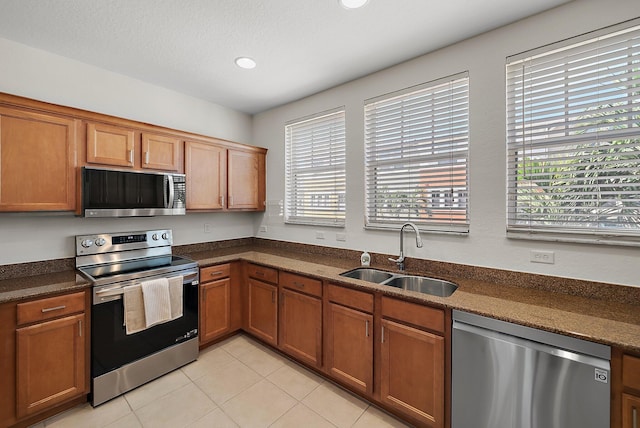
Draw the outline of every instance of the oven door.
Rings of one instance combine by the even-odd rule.
[[[122,288],[128,285],[132,285],[134,281],[102,286],[94,288],[91,324],[92,358],[92,378],[95,378],[125,365],[192,338],[197,337],[198,319],[198,270],[187,273],[177,272],[166,276],[183,275],[183,316],[174,320],[153,326],[137,333],[127,335],[124,324],[124,310],[122,296]],[[149,277],[144,280],[155,278]]]

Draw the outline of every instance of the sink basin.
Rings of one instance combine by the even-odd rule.
[[[342,276],[366,281],[417,292],[443,297],[449,297],[456,291],[457,285],[448,281],[427,277],[411,275],[395,274],[381,270],[370,268],[358,268],[339,274]]]
[[[448,297],[452,295],[458,286],[448,281],[428,277],[397,275],[383,282],[381,284],[408,290],[443,297]]]
[[[339,275],[351,278],[358,279],[370,282],[381,283],[393,277],[394,275],[388,272],[371,268],[357,268],[343,273]]]

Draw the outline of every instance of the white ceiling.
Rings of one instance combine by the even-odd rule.
[[[304,97],[562,4],[569,0],[372,0],[362,9],[348,11],[332,0],[0,0],[0,37],[35,47],[248,113],[255,113]],[[233,62],[237,56],[251,56],[259,65],[253,70],[238,69]]]

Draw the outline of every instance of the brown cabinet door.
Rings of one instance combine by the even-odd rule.
[[[135,167],[135,132],[130,129],[101,124],[87,123],[87,163],[125,167]]]
[[[622,428],[640,428],[640,397],[628,394],[622,394]]]
[[[228,277],[217,281],[201,284],[200,288],[201,296],[201,312],[200,317],[201,323],[200,330],[200,344],[204,343],[231,331],[231,281]]]
[[[240,210],[256,210],[263,209],[264,205],[260,199],[260,188],[261,184],[260,180],[264,180],[264,176],[260,174],[260,158],[261,154],[249,152],[240,151],[228,149],[228,208]]]
[[[76,193],[76,159],[79,121],[67,118],[0,107],[0,211],[75,211]]]
[[[225,208],[226,188],[227,149],[215,145],[188,141],[185,144],[185,169],[187,189],[187,197],[186,208],[190,210],[220,210]]]
[[[248,279],[248,318],[247,323],[249,331],[256,336],[273,345],[277,345],[278,297],[278,291],[276,286],[252,279]]]
[[[381,401],[409,415],[430,427],[444,427],[444,338],[421,330],[383,319],[382,323],[381,370]]]
[[[309,296],[283,288],[281,295],[280,330],[280,346],[282,350],[301,360],[317,367],[321,367],[322,319],[322,301],[318,298]]]
[[[327,340],[325,344],[325,362],[327,370],[331,376],[359,391],[372,394],[373,390],[373,316],[369,314],[329,302],[325,324]]]
[[[142,160],[141,164],[142,168],[172,171],[180,171],[180,148],[181,140],[177,138],[146,133],[142,133]]]
[[[85,367],[85,314],[79,314],[17,329],[16,333],[17,413],[18,418],[33,414],[71,398],[82,395],[86,392]]]

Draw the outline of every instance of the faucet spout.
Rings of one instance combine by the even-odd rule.
[[[403,234],[405,227],[411,227],[415,231],[416,237],[416,247],[421,248],[423,244],[419,231],[415,224],[411,223],[412,222],[404,223],[400,229],[400,245],[399,256],[397,259],[389,258],[389,260],[395,262],[397,265],[399,270],[404,270],[404,262],[405,258],[403,249],[404,249],[404,242]]]

